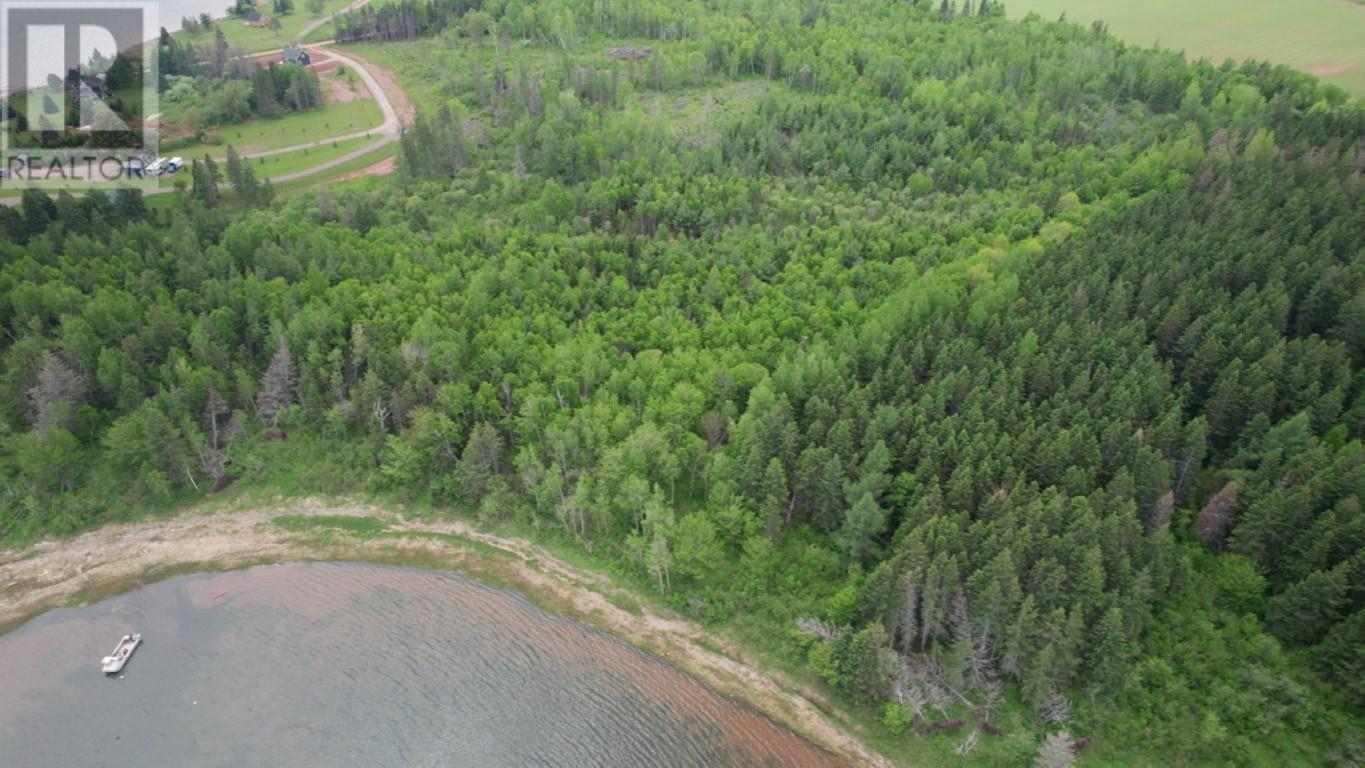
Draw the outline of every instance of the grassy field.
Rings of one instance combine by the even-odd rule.
[[[1064,0],[1008,0],[1007,13],[1016,18],[1033,11],[1048,19],[1056,19],[1065,11],[1068,20],[1085,24],[1102,19],[1116,36],[1135,44],[1160,46],[1185,51],[1191,59],[1206,57],[1217,64],[1228,58],[1240,62],[1249,58],[1293,66],[1338,86],[1356,97],[1365,96],[1365,4],[1349,0]]]
[[[274,194],[279,198],[302,194],[322,185],[352,187],[373,183],[383,177],[366,176],[328,184],[329,180],[365,169],[370,166],[394,156],[397,152],[396,142],[388,144],[329,170],[281,184],[274,184]],[[260,164],[254,165],[259,180],[303,169],[355,150],[369,142],[357,138],[358,145],[339,151],[328,148],[329,153],[322,157],[321,150],[314,150],[313,156],[297,168],[271,169]],[[147,196],[147,207],[156,210],[164,210],[175,205],[175,195],[168,184],[167,193]],[[299,153],[289,153],[279,157],[288,158],[297,157]],[[274,158],[266,158],[267,163]]]
[[[383,115],[374,99],[362,99],[348,102],[336,102],[328,104],[321,110],[295,113],[272,119],[260,119],[213,129],[214,140],[176,146],[168,143],[163,149],[163,154],[173,153],[186,158],[200,157],[209,152],[216,158],[223,157],[229,144],[242,153],[262,152],[377,128],[383,123]]]
[[[296,0],[294,12],[276,18],[271,11],[272,3],[267,3],[259,7],[261,14],[280,20],[280,30],[249,27],[240,19],[226,18],[215,20],[215,28],[221,28],[230,47],[239,47],[248,54],[281,49],[293,41],[304,28],[319,19],[324,19],[348,5],[351,0],[326,0],[322,14],[315,17],[305,9],[303,0]],[[192,34],[183,31],[175,33],[178,39],[200,45],[211,45],[215,38],[214,28]],[[324,24],[319,31],[327,30],[329,34],[333,28],[331,24]]]
[[[440,94],[450,73],[466,74],[469,70],[468,52],[448,45],[444,40],[423,40],[414,42],[361,43],[337,47],[343,53],[351,51],[380,67],[392,72],[399,85],[410,100],[424,111],[434,111],[441,102]]]
[[[298,172],[342,156],[371,144],[380,139],[377,135],[371,138],[360,137],[321,146],[308,148],[282,154],[251,159],[250,163],[258,178],[268,178]],[[221,165],[226,160],[226,146],[199,146],[190,155],[176,151],[187,160],[196,159],[211,156]]]
[[[310,176],[287,183],[274,185],[277,198],[311,191],[315,187],[326,185],[332,188],[372,187],[377,184],[387,183],[384,176],[367,176],[340,181],[334,181],[338,177],[367,168],[396,155],[397,143],[390,143],[372,152],[336,167],[323,174]]]

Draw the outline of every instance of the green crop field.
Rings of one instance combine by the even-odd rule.
[[[1031,11],[1053,20],[1065,12],[1068,20],[1085,24],[1102,19],[1114,34],[1134,44],[1159,46],[1185,51],[1191,59],[1206,57],[1216,64],[1227,58],[1240,62],[1249,58],[1293,66],[1338,86],[1357,97],[1365,96],[1365,5],[1351,0],[1239,0],[1048,0],[1012,0],[1005,5],[1011,17],[1021,17]]]

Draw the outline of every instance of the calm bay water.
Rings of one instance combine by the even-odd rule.
[[[0,639],[0,762],[7,766],[611,766],[830,765],[832,757],[747,707],[722,697],[662,662],[578,623],[540,611],[519,595],[491,588],[454,574],[360,564],[298,563],[173,578],[85,608],[54,609]],[[120,678],[105,678],[97,663],[124,632],[144,632],[144,641]]]
[[[197,17],[203,13],[207,13],[214,19],[224,19],[233,3],[229,0],[159,0],[156,5],[160,25],[173,32],[180,29],[182,19],[186,17]],[[302,5],[296,5],[296,13],[304,13]],[[225,20],[224,23],[241,24],[240,20]]]
[[[58,26],[33,27],[27,31],[27,88],[38,88],[44,86],[48,73],[63,77],[69,64],[63,55],[64,31]],[[183,19],[187,17],[196,18],[205,13],[224,24],[242,24],[240,20],[225,18],[232,3],[227,0],[161,0],[151,3],[148,9],[156,15],[144,22],[148,40],[154,40],[161,27],[173,33],[181,29]],[[88,62],[96,50],[106,57],[112,57],[119,48],[111,35],[97,26],[87,25],[81,31],[79,57],[82,64]],[[0,95],[9,89],[10,83],[0,83]],[[213,38],[209,36],[197,41],[211,43]],[[135,7],[140,7],[142,0],[136,0]],[[106,4],[115,0],[98,0]]]

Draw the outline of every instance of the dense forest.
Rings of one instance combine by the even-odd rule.
[[[958,754],[992,764],[1064,764],[1082,747],[1118,763],[1362,764],[1365,663],[1365,105],[1284,66],[1190,63],[1177,53],[1125,46],[1097,28],[1005,16],[997,3],[571,0],[466,2],[406,0],[340,20],[349,37],[423,47],[437,101],[404,134],[397,175],[382,186],[275,201],[190,189],[167,212],[148,211],[136,195],[28,198],[0,218],[0,541],[18,544],[119,518],[140,505],[179,504],[266,474],[261,447],[281,439],[339,469],[329,490],[384,492],[581,545],[596,560],[637,576],[685,614],[729,629],[819,678],[888,742],[951,738]]]

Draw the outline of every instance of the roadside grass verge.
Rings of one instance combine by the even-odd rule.
[[[323,172],[312,174],[287,182],[273,185],[277,196],[289,196],[306,193],[324,184],[332,189],[351,189],[384,182],[384,177],[370,177],[356,178],[340,181],[331,181],[338,177],[368,168],[395,155],[397,146],[394,141],[359,157]],[[145,204],[150,210],[163,211],[174,208],[178,199],[173,187],[168,182],[163,191],[146,197]],[[292,157],[297,160],[304,170],[356,149],[352,147],[340,152],[329,151],[326,155],[317,154],[322,150],[315,150],[306,163],[301,162],[302,157],[297,152],[279,157]],[[253,162],[259,179],[294,172],[284,165],[284,170],[264,170]],[[17,200],[21,193],[8,191],[0,193],[0,200],[12,199]],[[377,139],[364,140],[359,138],[356,142],[360,147],[374,143]],[[179,176],[175,178],[187,180],[186,193],[188,193],[188,176]]]
[[[217,159],[224,158],[229,145],[242,154],[270,151],[379,128],[383,121],[382,112],[373,97],[345,102],[331,102],[319,110],[292,113],[274,118],[254,120],[208,129],[205,140],[196,139],[184,143],[166,142],[161,154],[182,156],[187,160],[211,156]]]
[[[276,194],[281,196],[297,194],[324,185],[332,189],[351,188],[382,182],[384,177],[368,177],[345,180],[338,182],[332,180],[341,176],[363,170],[396,155],[398,145],[393,141],[373,151],[321,173],[311,175],[274,186]]]
[[[380,136],[377,132],[374,136],[354,138],[316,147],[310,147],[283,154],[251,159],[249,161],[258,179],[271,178],[304,171],[361,149],[379,140]],[[221,165],[225,160],[214,158]]]

